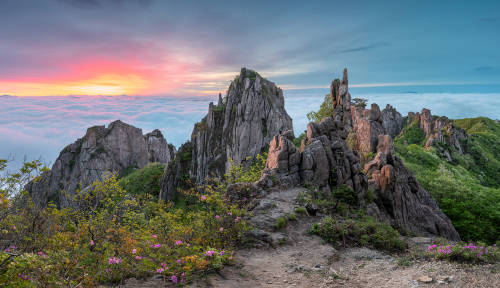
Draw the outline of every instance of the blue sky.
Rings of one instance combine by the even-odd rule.
[[[303,130],[306,124],[305,113],[317,108],[332,79],[340,76],[342,69],[348,67],[352,97],[364,97],[383,106],[390,102],[403,113],[430,108],[437,114],[457,118],[483,115],[492,118],[500,118],[500,1],[262,1],[48,0],[31,1],[3,0],[0,4],[2,18],[0,28],[0,93],[21,97],[0,97],[0,159],[12,154],[18,159],[25,154],[30,158],[41,156],[48,162],[52,162],[63,147],[83,135],[87,127],[105,124],[119,118],[142,128],[145,133],[160,127],[169,141],[177,146],[189,138],[193,124],[206,112],[208,102],[214,100],[219,92],[225,92],[229,83],[243,66],[254,69],[284,89],[288,111],[293,118],[296,132]]]

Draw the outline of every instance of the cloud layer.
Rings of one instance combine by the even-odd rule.
[[[178,146],[190,138],[193,125],[207,113],[209,101],[217,101],[215,97],[193,98],[110,96],[82,97],[22,97],[0,96],[0,158],[15,156],[17,166],[25,154],[30,159],[41,157],[49,164],[56,159],[60,150],[84,135],[87,128],[96,125],[106,125],[117,119],[141,128],[146,133],[158,128],[162,131],[168,142]],[[457,118],[484,116],[496,119],[500,117],[500,94],[404,93],[392,94],[386,93],[370,94],[351,92],[354,97],[362,97],[379,104],[383,108],[389,102],[404,115],[411,111],[420,111],[423,107],[431,109],[433,114]],[[293,119],[295,131],[297,135],[306,129],[307,122],[306,113],[319,108],[327,89],[299,90],[285,91],[285,103],[287,111]]]

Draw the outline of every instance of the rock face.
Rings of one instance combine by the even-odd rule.
[[[442,156],[446,158],[448,161],[452,161],[450,148],[449,150],[447,146],[454,148],[458,153],[463,154],[464,152],[464,142],[468,137],[468,136],[465,130],[454,125],[448,118],[443,116],[439,117],[432,115],[430,110],[424,108],[420,113],[409,113],[407,122],[417,121],[420,127],[423,131],[426,137],[426,148],[432,147],[436,147]],[[440,144],[446,144],[444,145],[438,145]]]
[[[292,186],[298,183],[315,185],[321,190],[328,192],[333,188],[342,185],[350,186],[358,195],[358,199],[367,199],[367,193],[374,193],[374,202],[363,200],[361,205],[370,214],[399,228],[425,235],[438,235],[457,241],[459,236],[447,216],[443,214],[428,192],[421,187],[415,178],[399,158],[394,155],[394,147],[388,130],[395,134],[402,128],[402,118],[390,105],[381,112],[377,104],[372,104],[370,109],[352,106],[347,102],[350,97],[347,85],[347,73],[345,69],[342,81],[335,80],[332,84],[332,98],[334,109],[334,116],[323,119],[320,123],[308,123],[307,136],[302,142],[300,150],[294,147],[288,132],[273,138],[270,144],[270,148],[265,170],[256,185],[262,187],[270,187],[277,184],[284,186]],[[365,165],[362,172],[360,155],[377,152],[376,157]],[[348,145],[346,140],[351,136],[355,143]],[[384,119],[388,119],[385,127]]]
[[[71,198],[76,189],[84,189],[107,174],[115,172],[119,173],[125,169],[132,167],[141,168],[152,162],[168,163],[172,160],[175,153],[175,148],[168,144],[159,130],[143,135],[142,130],[117,120],[109,124],[107,128],[103,126],[95,126],[88,129],[86,135],[64,148],[50,170],[42,175],[42,179],[37,182],[30,182],[26,188],[36,205],[44,208],[50,200],[58,200],[60,207],[66,207],[73,205]],[[62,191],[66,192],[70,196],[66,196]]]
[[[273,83],[263,78],[256,72],[243,67],[239,76],[233,80],[224,98],[219,95],[218,105],[210,104],[208,112],[201,122],[196,124],[191,136],[192,154],[187,175],[196,183],[201,183],[208,177],[222,177],[230,166],[230,158],[236,164],[245,163],[247,158],[251,159],[266,149],[273,137],[287,130],[292,130],[292,120],[284,108],[284,99],[282,90]],[[164,177],[170,172],[166,171],[161,184],[162,188],[159,196],[164,200],[170,199],[175,192],[176,185],[171,184],[186,175]]]
[[[404,119],[400,113],[393,107],[391,105],[387,104],[385,109],[382,110],[382,124],[385,129],[389,135],[393,138],[394,138],[398,135],[399,135],[403,128],[404,123]]]
[[[378,105],[374,103],[371,105],[371,109],[365,109],[362,107],[355,107],[352,111],[352,130],[354,134],[355,146],[359,152],[363,155],[376,152],[376,150],[378,143],[378,136],[386,133],[384,126],[382,124],[382,114]]]

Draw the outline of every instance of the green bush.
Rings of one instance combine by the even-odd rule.
[[[322,103],[318,111],[312,111],[308,113],[306,115],[309,121],[318,123],[324,118],[333,116],[333,105],[330,94],[326,94]]]
[[[426,251],[426,255],[432,258],[458,262],[479,263],[497,263],[500,259],[500,250],[496,246],[496,244],[488,246],[480,242],[475,244],[471,243],[459,242],[461,243],[449,244],[433,244],[429,246]]]
[[[158,197],[160,191],[160,187],[159,183],[164,173],[165,165],[160,163],[151,163],[143,168],[131,172],[126,176],[119,180],[120,185],[131,195],[144,195],[148,194],[153,196]]]
[[[267,159],[267,152],[262,154],[258,154],[255,159],[250,158],[252,157],[247,157],[245,163],[235,164],[232,159],[229,159],[230,165],[229,172],[225,174],[225,178],[228,183],[239,183],[241,182],[252,183],[260,179],[262,173],[265,167]]]
[[[361,216],[357,218],[332,217],[328,216],[322,219],[320,223],[313,225],[311,232],[320,236],[327,241],[337,246],[349,247],[354,246],[367,246],[386,251],[392,252],[403,251],[406,247],[405,242],[401,240],[398,232],[389,225],[375,220],[371,217],[365,216]]]
[[[302,140],[303,139],[307,136],[306,135],[304,132],[302,133],[297,137],[293,140],[294,145],[298,148],[300,148]]]

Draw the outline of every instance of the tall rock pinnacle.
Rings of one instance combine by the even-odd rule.
[[[188,174],[193,183],[201,183],[208,177],[222,177],[230,166],[230,158],[235,164],[244,163],[247,158],[252,159],[266,150],[271,139],[282,132],[288,130],[292,130],[292,120],[284,108],[284,99],[282,90],[273,83],[262,77],[254,71],[242,67],[240,74],[229,86],[226,96],[222,99],[220,95],[217,105],[210,103],[207,115],[194,127],[189,144],[186,144],[186,150],[182,154],[186,157],[190,153],[190,161],[180,166],[181,158],[179,152],[174,163],[166,169],[162,182],[162,188],[160,196],[163,200],[171,199],[175,192],[176,183],[184,176]]]

